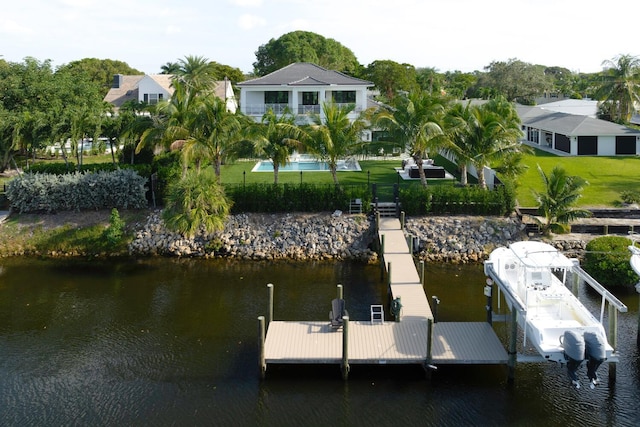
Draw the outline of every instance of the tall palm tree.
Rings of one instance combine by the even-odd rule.
[[[472,151],[470,134],[474,121],[473,108],[470,101],[465,104],[461,103],[455,103],[448,108],[445,115],[445,128],[452,144],[444,150],[453,156],[460,171],[460,183],[465,187],[468,183],[468,166],[472,161]]]
[[[601,64],[607,68],[602,74],[602,81],[598,83],[595,94],[597,98],[605,103],[613,121],[624,123],[629,123],[636,110],[636,106],[640,104],[640,58],[626,54],[617,56],[612,60],[606,60]]]
[[[285,110],[283,114],[277,116],[271,108],[262,116],[261,123],[256,123],[249,127],[249,138],[253,143],[256,154],[260,156],[265,156],[272,161],[274,173],[274,184],[278,184],[278,175],[280,166],[284,166],[288,163],[290,155],[295,147],[302,145],[307,136],[301,128],[295,124],[295,118],[289,109]]]
[[[485,167],[504,162],[512,156],[516,156],[528,148],[520,143],[521,133],[518,116],[512,103],[508,102],[504,97],[498,97],[472,109],[467,125],[466,146],[469,151],[465,155],[476,169],[478,177],[478,183],[481,188],[487,188],[486,182],[483,171]]]
[[[337,104],[333,102],[325,102],[322,106],[322,116],[316,114],[312,116],[312,122],[308,147],[312,153],[327,163],[335,185],[339,185],[337,174],[338,160],[346,158],[356,153],[363,143],[362,138],[363,132],[367,126],[365,115],[361,113],[353,120],[349,117],[355,108],[355,104]]]
[[[422,185],[427,187],[427,182],[423,167],[424,158],[428,158],[430,152],[435,153],[449,142],[442,128],[442,123],[445,111],[445,103],[443,99],[437,96],[433,96],[421,91],[412,93],[407,96],[396,97],[393,107],[384,109],[376,115],[374,122],[377,126],[387,131],[391,139],[395,142],[402,144],[415,160]]]
[[[232,113],[227,110],[225,102],[218,97],[209,96],[198,99],[195,106],[189,113],[183,125],[187,134],[183,148],[183,158],[187,163],[191,160],[198,161],[205,157],[212,165],[219,181],[221,173],[221,166],[224,161],[235,158],[237,145],[243,138],[243,130],[248,124],[248,118],[238,113]]]
[[[589,217],[592,213],[587,210],[571,207],[581,196],[583,187],[589,183],[579,176],[573,176],[567,175],[566,171],[560,166],[555,166],[548,176],[538,164],[538,170],[545,186],[545,192],[533,192],[539,205],[538,210],[539,215],[544,218],[544,222],[539,220],[538,221],[541,226],[541,230],[546,234],[550,231],[559,230],[571,221],[578,218]]]

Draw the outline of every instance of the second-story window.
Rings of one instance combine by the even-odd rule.
[[[265,104],[288,104],[288,91],[268,91],[264,93]]]
[[[143,101],[148,104],[151,105],[157,104],[158,102],[163,100],[163,94],[161,93],[159,94],[144,94],[143,97]]]
[[[333,94],[333,100],[335,103],[342,104],[352,104],[356,102],[356,92],[354,91],[334,91]]]

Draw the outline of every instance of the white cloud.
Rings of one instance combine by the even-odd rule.
[[[238,25],[241,29],[245,30],[249,30],[266,25],[267,21],[263,18],[259,16],[253,15],[245,14],[240,16],[238,20]]]
[[[229,0],[230,3],[237,6],[244,7],[258,7],[262,5],[263,1],[264,0]]]
[[[167,35],[171,35],[181,33],[182,31],[180,27],[175,25],[168,25],[165,30],[165,32]]]
[[[33,30],[30,28],[20,24],[14,21],[6,20],[2,20],[4,21],[0,21],[0,33],[12,35],[28,35],[33,33]]]

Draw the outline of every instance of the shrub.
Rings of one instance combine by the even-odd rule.
[[[515,204],[515,194],[511,185],[502,185],[493,190],[486,190],[476,186],[461,187],[445,186],[431,186],[427,187],[411,186],[400,190],[400,200],[403,210],[409,215],[431,215],[454,214],[485,215],[507,215],[513,211]]]
[[[620,193],[621,200],[625,203],[628,204],[635,204],[640,203],[640,192],[635,190],[625,190]]]
[[[105,230],[103,235],[105,239],[109,244],[114,246],[118,244],[121,240],[124,234],[124,229],[125,223],[120,217],[118,210],[116,208],[112,208],[109,220],[109,226]]]
[[[110,172],[100,172],[96,173],[78,172],[71,174],[58,175],[29,173],[13,179],[8,184],[6,193],[12,208],[22,213],[29,212],[45,212],[49,213],[59,211],[111,208],[115,207],[136,209],[146,207],[145,189],[146,179],[142,177],[132,170],[127,169]]]
[[[628,247],[632,243],[630,239],[620,236],[604,236],[592,240],[587,244],[585,258],[583,264],[583,268],[595,279],[602,284],[609,287],[616,287],[633,288],[633,285],[638,281],[638,277],[633,271],[629,263],[630,255]]]
[[[246,212],[315,212],[339,210],[348,211],[351,199],[361,199],[365,210],[370,205],[371,195],[367,185],[337,186],[330,184],[257,184],[245,184],[225,185],[225,192],[234,202],[233,213]]]

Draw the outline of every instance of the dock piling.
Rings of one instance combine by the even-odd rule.
[[[272,283],[268,283],[270,284],[267,284],[268,292],[268,309],[267,328],[273,320],[273,315],[274,293],[274,286]]]
[[[265,341],[266,335],[265,320],[264,316],[258,316],[259,326],[260,351],[259,363],[260,375],[261,379],[264,379],[266,375],[266,367],[267,369],[265,358]]]
[[[337,287],[337,298],[340,299],[344,299],[343,296],[343,288],[342,284],[338,284]]]
[[[343,341],[342,364],[341,368],[342,372],[342,376],[343,380],[347,380],[350,369],[349,363],[348,352],[348,342],[349,320],[349,316],[343,316]]]

